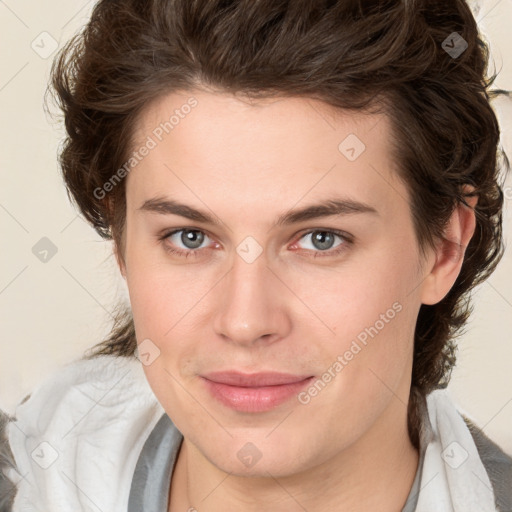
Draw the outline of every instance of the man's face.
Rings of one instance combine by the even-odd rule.
[[[405,186],[398,178],[389,154],[390,126],[385,116],[337,113],[319,101],[296,98],[272,99],[249,104],[223,93],[173,93],[147,108],[137,127],[135,150],[145,143],[151,150],[131,171],[126,181],[127,215],[123,271],[126,275],[139,345],[143,341],[144,369],[150,386],[173,422],[199,454],[224,471],[242,475],[288,475],[313,467],[367,439],[366,446],[381,442],[394,429],[404,430],[411,375],[414,328],[420,304],[421,265]],[[278,372],[293,375],[298,384],[246,390],[205,380],[212,372]],[[335,215],[289,218],[294,212],[333,201],[349,204]],[[168,201],[183,204],[212,218],[214,222],[172,214]],[[177,109],[181,114],[167,133],[160,127]],[[198,103],[192,108],[183,107],[192,95]],[[289,222],[276,222],[285,215]]]

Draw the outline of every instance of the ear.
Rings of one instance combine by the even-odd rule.
[[[435,261],[429,273],[422,283],[421,300],[423,304],[432,305],[441,301],[448,293],[458,277],[464,258],[465,251],[474,232],[476,224],[474,209],[478,200],[478,196],[469,196],[465,195],[465,199],[469,206],[459,203],[452,213],[444,232],[443,237],[438,243],[435,250]],[[466,184],[463,188],[463,194],[471,194],[475,189]]]

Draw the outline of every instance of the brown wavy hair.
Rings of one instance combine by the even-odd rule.
[[[422,253],[439,239],[456,204],[466,203],[462,185],[470,184],[478,198],[475,233],[466,249],[462,270],[450,292],[436,305],[421,305],[415,331],[412,382],[408,413],[411,442],[418,448],[420,423],[418,413],[428,392],[447,385],[455,360],[456,340],[471,312],[470,291],[492,273],[503,254],[502,231],[503,194],[500,179],[500,156],[508,170],[510,164],[499,144],[500,128],[489,100],[508,91],[489,89],[497,75],[487,76],[489,48],[480,33],[472,13],[464,0],[392,0],[386,1],[312,0],[101,0],[95,5],[89,23],[62,48],[53,63],[48,91],[62,112],[67,135],[58,155],[68,193],[84,216],[104,239],[113,239],[121,250],[126,209],[124,179],[105,198],[96,193],[128,159],[133,147],[133,130],[144,109],[153,101],[174,91],[202,88],[257,98],[296,96],[321,100],[336,108],[387,114],[392,125],[392,149],[398,172],[410,192],[415,233]],[[120,306],[111,334],[84,356],[88,358],[103,354],[133,357],[137,342],[131,312]],[[454,58],[445,49],[443,42],[456,31],[467,42],[467,49]]]

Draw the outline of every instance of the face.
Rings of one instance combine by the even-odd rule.
[[[126,184],[127,210],[122,271],[128,284],[138,343],[144,343],[146,377],[156,396],[178,429],[203,457],[222,470],[241,475],[289,475],[313,467],[356,446],[363,438],[378,440],[403,420],[410,387],[414,328],[421,300],[422,269],[411,217],[407,189],[399,179],[389,152],[390,126],[386,117],[336,111],[316,100],[286,97],[250,103],[226,94],[198,91],[171,94],[148,107],[136,128],[136,149],[146,143],[149,151],[129,173]],[[162,124],[177,110],[172,129],[162,130]],[[257,376],[263,372],[277,372],[286,376]]]

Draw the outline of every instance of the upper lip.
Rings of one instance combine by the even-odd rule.
[[[215,382],[233,386],[248,387],[256,387],[277,385],[281,385],[299,382],[311,377],[311,375],[296,375],[284,373],[272,372],[262,372],[250,374],[246,374],[235,371],[224,371],[220,372],[214,372],[202,375],[202,377]]]

